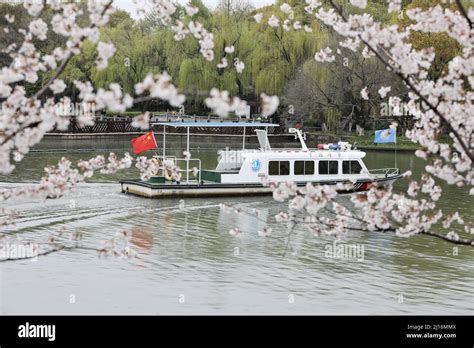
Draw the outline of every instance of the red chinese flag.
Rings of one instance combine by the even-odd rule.
[[[139,154],[145,151],[152,149],[157,148],[157,144],[152,131],[131,140],[131,142],[133,149],[134,154]]]

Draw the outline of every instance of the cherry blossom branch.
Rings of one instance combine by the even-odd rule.
[[[143,156],[135,158],[126,153],[123,158],[118,158],[114,153],[110,153],[107,159],[104,156],[100,155],[86,161],[81,160],[77,162],[77,168],[73,167],[71,161],[63,157],[59,162],[57,166],[50,166],[45,168],[46,174],[41,180],[39,184],[29,185],[22,185],[18,187],[4,189],[0,189],[0,201],[5,201],[14,197],[19,198],[35,196],[52,199],[61,197],[81,183],[92,177],[97,170],[104,174],[111,174],[131,167],[135,161],[135,167],[139,169],[142,180],[147,180],[161,171],[164,171],[169,180],[180,181],[182,176],[181,169],[175,165],[173,161],[162,161],[154,157],[150,159]],[[189,170],[196,176],[198,170],[196,167]],[[0,226],[3,224],[0,219]]]
[[[6,137],[1,141],[0,142],[0,146],[5,144],[14,137],[23,131],[29,128],[35,128],[39,126],[39,125],[43,123],[43,121],[36,121],[36,122],[29,124],[26,125],[17,129],[17,130]],[[144,96],[133,99],[132,105],[134,105],[142,102],[149,101],[153,99],[156,99],[156,97],[150,96]]]
[[[73,55],[70,51],[67,56],[62,60],[61,64],[57,70],[56,70],[54,75],[47,81],[45,85],[42,86],[40,90],[39,90],[33,95],[32,99],[37,99],[41,97],[45,92],[50,85],[56,80],[66,67],[68,63],[73,56]]]
[[[314,225],[315,221],[309,221],[304,218],[298,218],[288,214],[286,221],[289,225],[289,232],[280,236],[271,235],[272,230],[267,228],[265,232],[258,231],[259,236],[271,239],[275,239],[286,240],[282,257],[285,257],[290,246],[292,236],[297,232],[296,227],[299,226],[304,226],[314,230],[311,225]],[[440,239],[454,244],[470,246],[474,246],[474,239],[454,238],[434,232],[428,231],[422,231],[417,233]],[[383,228],[378,228],[371,230],[363,226],[359,227],[345,225],[343,231],[353,231],[371,233],[385,233],[389,232],[396,233],[397,229],[393,227]],[[257,219],[262,222],[267,223],[267,221],[260,218],[258,211],[254,210],[252,214],[242,208],[238,208],[225,205],[220,205],[221,209],[230,210],[240,215],[246,215]],[[334,222],[329,222],[318,215],[316,218],[318,223],[330,229],[335,227]],[[236,236],[242,233],[240,230],[233,229],[228,232],[232,235]],[[326,211],[338,215],[333,211],[325,207]],[[342,214],[344,216],[351,218],[355,218],[355,217]],[[282,214],[287,215],[284,213],[279,213]],[[278,216],[276,218],[278,221]]]
[[[352,215],[342,214],[338,214],[340,215],[344,215],[342,216],[347,217],[359,222],[363,223],[366,222],[362,219],[356,216]],[[326,211],[336,216],[338,215],[337,213],[327,207],[324,207],[325,211]],[[346,209],[348,208],[344,206]],[[340,203],[339,203],[339,204],[343,205]]]
[[[35,128],[39,126],[42,122],[43,121],[36,121],[36,122],[28,124],[23,127],[19,128],[17,131],[12,133],[3,139],[4,140],[0,142],[0,145],[4,145],[6,143],[15,136],[22,131],[29,128]]]
[[[465,143],[463,139],[458,132],[453,126],[439,110],[416,88],[409,77],[404,75],[399,69],[395,69],[393,65],[388,62],[380,53],[380,52],[358,34],[358,37],[369,49],[385,66],[393,71],[421,100],[445,123],[448,128],[453,134],[463,149],[465,153],[471,161],[474,161],[474,152],[471,152],[469,145]],[[329,0],[329,2],[339,15],[344,21],[346,23],[348,23],[347,17],[344,14],[341,8],[335,4],[334,0]]]
[[[64,240],[64,234],[61,230],[57,235],[51,235],[49,238],[49,242],[39,244],[30,242],[20,243],[25,246],[31,246],[31,252],[26,254],[25,257],[8,257],[0,259],[0,262],[5,262],[18,261],[30,259],[36,259],[40,257],[63,251],[80,250],[93,251],[97,252],[99,257],[110,255],[129,258],[137,256],[136,252],[129,246],[131,234],[126,231],[116,233],[114,237],[108,240],[104,241],[102,246],[96,248],[80,245],[82,237],[82,233],[74,233],[69,235],[69,240]],[[0,238],[4,247],[11,245],[18,245],[19,241],[14,238],[5,238],[5,234],[0,234]],[[46,245],[48,250],[39,251],[40,245]],[[72,241],[74,245],[70,245]]]
[[[462,0],[456,0],[456,3],[461,13],[467,21],[471,29],[474,29],[474,24],[471,19],[470,19],[468,14],[461,1]]]
[[[471,246],[474,246],[474,239],[455,238],[451,238],[439,233],[428,231],[422,231],[417,234],[421,234],[431,236],[455,244]],[[384,228],[378,228],[375,230],[369,230],[363,227],[345,226],[344,228],[345,230],[362,232],[367,232],[371,233],[378,232],[391,232],[395,233],[397,229],[392,227],[383,229]],[[295,225],[307,225],[312,223],[308,222],[303,219],[298,220],[292,220],[293,224],[293,230],[283,237],[290,237],[293,233]],[[333,225],[324,221],[318,217],[318,222],[322,224],[327,227],[333,227]]]
[[[427,235],[450,242],[451,243],[457,244],[470,246],[474,246],[474,239],[461,239],[463,238],[456,239],[450,238],[445,235],[440,234],[438,233],[427,231],[422,231],[424,232],[420,232],[420,234]]]
[[[73,56],[73,52],[69,51],[67,56],[63,60],[61,64],[54,74],[41,89],[34,94],[33,99],[37,99],[41,97],[50,85],[56,80],[66,67],[68,63]],[[100,17],[103,17],[111,6],[114,0],[110,0],[104,7],[101,13],[100,12]],[[82,35],[79,40],[76,44],[78,47],[87,37],[84,35]],[[92,25],[88,28],[93,29],[97,27],[97,23],[92,23]]]

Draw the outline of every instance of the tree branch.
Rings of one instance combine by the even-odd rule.
[[[471,19],[470,19],[467,11],[462,4],[461,0],[456,0],[456,3],[460,11],[463,16],[467,21],[471,29],[474,29],[474,24]]]
[[[449,238],[444,235],[433,232],[428,231],[424,231],[419,234],[423,234],[431,236],[456,244],[465,245],[474,246],[474,241],[472,238],[471,240],[467,239],[463,239],[461,238],[456,240]]]
[[[411,79],[407,76],[406,76],[383,58],[378,50],[372,46],[358,34],[358,38],[370,49],[383,64],[393,70],[396,75],[426,104],[447,126],[448,128],[454,135],[463,149],[465,153],[470,159],[472,161],[474,161],[474,153],[470,151],[469,146],[464,142],[462,138],[459,134],[447,120],[445,116],[415,87]],[[347,19],[340,8],[334,3],[334,0],[329,0],[331,5],[338,13],[341,18],[347,23]]]
[[[70,51],[66,57],[63,60],[60,66],[56,71],[55,73],[47,82],[41,89],[34,94],[33,99],[37,99],[41,97],[47,89],[59,76],[63,71],[72,57],[73,55],[71,51]],[[110,0],[104,7],[104,8],[101,13],[101,17],[103,17],[114,1]],[[87,38],[86,36],[82,36],[77,44],[81,43],[82,42]],[[92,29],[96,28],[98,24],[94,23],[89,27]]]
[[[47,89],[59,76],[64,70],[73,55],[70,51],[67,56],[64,58],[59,67],[55,72],[55,73],[47,82],[42,88],[33,95],[32,99],[37,99],[41,97],[45,93]],[[0,142],[0,146],[4,145],[8,141],[13,137],[25,129],[30,128],[37,126],[43,122],[41,121],[22,127],[15,132],[11,134],[5,138]],[[102,17],[110,7],[114,1],[110,0],[104,8],[101,13]],[[98,26],[94,22],[89,28],[94,28]],[[81,42],[87,38],[86,36],[82,36],[79,42]]]

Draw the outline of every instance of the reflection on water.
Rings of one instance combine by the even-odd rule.
[[[40,258],[34,262],[27,260],[1,264],[0,309],[2,313],[239,313],[394,314],[398,313],[449,314],[472,314],[474,306],[471,300],[474,270],[473,249],[459,246],[457,256],[453,256],[453,245],[425,237],[398,238],[389,233],[349,233],[344,242],[364,245],[364,262],[325,257],[325,247],[334,241],[328,237],[315,237],[303,229],[291,239],[290,247],[285,253],[286,243],[280,240],[259,237],[256,232],[266,225],[277,233],[285,231],[286,226],[275,223],[273,216],[286,207],[268,197],[249,198],[186,199],[183,204],[174,199],[152,200],[121,194],[119,186],[111,182],[122,176],[135,176],[134,170],[112,177],[98,175],[93,183],[83,184],[68,196],[40,203],[34,198],[15,202],[12,207],[19,213],[15,225],[7,228],[5,232],[37,243],[45,241],[50,234],[60,232],[82,233],[84,246],[95,247],[121,233],[130,234],[130,246],[137,254],[136,258],[99,258],[96,252],[80,250],[59,252]],[[57,162],[61,154],[31,153],[7,179],[10,183],[38,180],[45,164]],[[440,205],[444,212],[457,209],[472,221],[472,199],[460,190],[449,187]],[[393,166],[394,156],[390,153],[367,153],[366,162],[371,168]],[[399,167],[419,175],[424,163],[409,154],[398,154]],[[247,210],[257,209],[260,213],[258,218],[219,210],[219,203],[235,205]],[[215,151],[195,150],[193,156],[202,158],[208,167],[215,165]],[[69,156],[75,159],[91,157],[91,153],[74,153]],[[228,232],[233,227],[244,232],[238,237],[231,236]],[[406,184],[400,181],[394,189],[404,190]]]
[[[131,230],[131,243],[136,249],[139,253],[143,253],[148,254],[152,250],[153,242],[153,235],[151,229],[148,227],[144,227],[134,226]]]

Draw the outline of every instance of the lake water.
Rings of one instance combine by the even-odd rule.
[[[273,228],[274,233],[284,232],[286,227],[275,223],[274,215],[287,208],[285,204],[273,201],[271,197],[217,199],[153,200],[121,194],[117,179],[135,177],[137,172],[132,170],[111,176],[98,175],[69,194],[59,199],[42,202],[36,199],[13,200],[1,204],[17,211],[16,223],[2,230],[24,242],[45,243],[52,234],[82,233],[82,246],[97,248],[118,234],[125,232],[131,234],[131,246],[137,258],[101,257],[93,250],[67,250],[30,260],[0,262],[0,312],[7,314],[226,314],[264,313],[285,314],[473,314],[474,263],[473,248],[459,246],[455,257],[452,244],[425,236],[400,238],[388,233],[347,233],[343,242],[364,246],[364,260],[329,258],[325,255],[326,247],[334,242],[332,237],[316,237],[302,229],[291,239],[288,250],[284,241],[260,237],[256,232],[266,226]],[[13,186],[40,180],[45,165],[55,163],[64,155],[74,160],[88,158],[112,148],[119,156],[128,150],[129,139],[125,137],[71,141],[48,138],[21,162],[13,174],[0,177],[1,186]],[[192,156],[202,158],[205,168],[216,164],[216,150],[228,146],[241,147],[239,138],[214,138],[210,139],[193,139]],[[462,190],[444,185],[445,193],[439,207],[446,212],[458,210],[472,225],[474,200]],[[365,161],[370,168],[394,167],[395,154],[368,152]],[[398,153],[397,162],[402,171],[410,170],[418,177],[424,162],[409,153]],[[257,209],[261,218],[221,211],[218,203],[224,203],[248,210]],[[185,147],[184,138],[170,138],[168,145],[178,154]],[[243,233],[236,238],[228,233],[231,228],[239,228]],[[395,184],[395,190],[406,190],[406,182]],[[100,151],[86,152],[80,149],[93,148]]]

